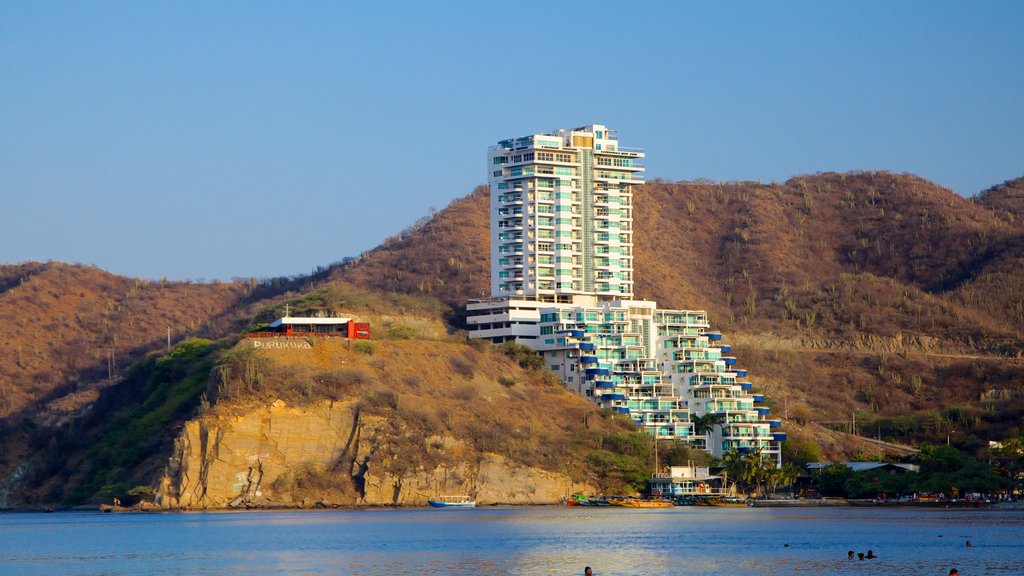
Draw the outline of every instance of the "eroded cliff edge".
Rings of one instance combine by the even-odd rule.
[[[354,351],[349,341],[320,339],[298,348],[257,349],[250,341],[239,344],[233,359],[216,372],[219,398],[204,413],[183,425],[157,490],[156,505],[167,509],[202,509],[287,506],[300,507],[347,505],[425,505],[428,498],[443,494],[469,494],[481,504],[519,504],[552,503],[574,491],[599,491],[585,458],[611,437],[632,432],[625,421],[599,414],[593,406],[537,372],[526,371],[500,352],[445,342],[415,341],[377,342]]]

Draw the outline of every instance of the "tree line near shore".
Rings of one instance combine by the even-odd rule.
[[[915,461],[921,467],[919,472],[895,473],[884,471],[871,471],[855,472],[849,467],[841,463],[833,463],[811,474],[816,489],[823,496],[859,499],[870,498],[895,498],[902,495],[919,494],[930,494],[941,495],[947,498],[964,498],[972,494],[984,495],[1009,494],[1023,486],[1019,478],[1022,457],[998,458],[992,462],[983,461],[961,452],[950,446],[924,446]]]
[[[919,465],[919,472],[895,473],[889,470],[855,471],[844,463],[834,462],[821,469],[808,472],[805,465],[810,462],[805,456],[790,450],[785,451],[783,465],[777,468],[754,450],[743,454],[728,452],[719,460],[679,442],[659,446],[658,465],[677,466],[691,464],[706,465],[725,478],[739,493],[754,496],[771,495],[843,497],[854,499],[890,497],[913,494],[943,494],[951,498],[974,494],[992,495],[1024,490],[1024,436],[1012,439],[993,451],[988,459],[981,459],[948,445],[925,445],[918,454],[898,461]],[[627,485],[639,492],[644,490],[654,463],[653,442],[634,437],[630,446],[617,446],[615,454],[593,455],[607,479],[614,479],[607,486]]]

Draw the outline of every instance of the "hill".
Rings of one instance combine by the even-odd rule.
[[[879,171],[798,176],[780,184],[653,181],[634,193],[636,297],[656,300],[664,307],[707,309],[715,326],[726,331],[741,362],[751,368],[755,384],[781,404],[776,411],[847,430],[854,411],[871,436],[881,433],[902,440],[934,439],[951,429],[974,448],[984,439],[1019,430],[1019,420],[1004,415],[1024,392],[1021,327],[1024,323],[1024,232],[991,206],[1013,207],[1019,180],[970,200],[918,177]],[[488,197],[479,189],[415,228],[365,254],[362,259],[331,272],[371,289],[431,293],[457,310],[468,295],[488,292],[487,259],[480,257],[488,243]],[[891,417],[913,417],[913,425],[887,426]],[[454,243],[449,232],[457,230],[463,237]]]
[[[253,339],[186,340],[168,352],[148,354],[101,394],[88,412],[64,422],[8,429],[3,440],[25,445],[12,482],[0,483],[0,505],[36,506],[155,499],[161,507],[180,508],[423,503],[436,493],[470,493],[482,502],[550,502],[574,490],[628,492],[640,485],[650,469],[650,441],[628,421],[568,392],[518,348],[496,349],[449,336],[439,317],[445,308],[428,297],[371,294],[333,284],[285,300],[291,311],[340,307],[379,328],[371,341],[324,338],[289,341],[290,349],[256,347]]]
[[[169,337],[174,343],[193,336],[218,336],[237,329],[228,319],[249,293],[249,287],[238,283],[203,284],[182,282],[156,282],[117,276],[93,267],[55,263],[30,263],[17,265],[0,265],[0,323],[6,328],[0,335],[0,418],[26,409],[38,402],[53,401],[75,392],[86,401],[95,399],[98,389],[119,375],[147,352],[165,346]],[[69,397],[66,408],[75,403]]]
[[[552,474],[597,486],[627,485],[626,475],[645,469],[644,451],[619,428],[596,424],[597,436],[579,430],[593,408],[563,395],[495,351],[468,346],[459,334],[464,300],[488,292],[488,197],[483,186],[345,265],[319,270],[314,276],[219,284],[152,282],[119,277],[90,267],[55,264],[0,265],[0,317],[8,328],[0,340],[0,505],[93,502],[163,479],[160,496],[188,506],[224,505],[224,484],[187,484],[179,466],[191,466],[205,477],[246,472],[213,468],[207,440],[255,426],[256,436],[237,437],[261,450],[270,446],[258,423],[298,418],[351,432],[354,415],[366,408],[373,433],[362,446],[396,460],[403,444],[420,458],[407,480],[420,491],[392,492],[392,501],[416,501],[437,473],[465,475],[467,462],[501,459],[533,474]],[[667,307],[707,309],[759,389],[768,395],[791,437],[786,450],[797,459],[867,455],[874,450],[861,436],[915,443],[949,441],[965,449],[983,449],[987,441],[1021,434],[1024,409],[1024,341],[1024,230],[1020,226],[1022,180],[1010,181],[969,200],[915,176],[876,172],[799,176],[782,183],[651,182],[635,191],[636,294]],[[271,353],[258,379],[238,340],[243,328],[279,317],[286,304],[294,312],[321,310],[359,314],[374,326],[375,355],[315,347],[311,362]],[[267,472],[277,466],[276,502],[369,500],[352,452],[342,454],[333,441],[314,449],[316,465],[265,461]],[[440,445],[458,446],[471,457],[447,468],[410,447],[432,443],[429,430],[441,436]],[[538,455],[549,443],[572,447],[559,457],[584,474],[573,477]],[[519,447],[512,452],[477,446],[485,423],[503,422],[499,445]],[[384,486],[407,481],[389,472],[376,478],[372,501],[389,502]],[[252,490],[232,495],[234,505],[269,504]],[[487,419],[449,407],[494,403]],[[538,400],[555,405],[513,422],[502,414],[535,411]],[[345,367],[341,376],[316,364],[326,357]],[[228,382],[245,382],[246,394],[223,394]],[[220,495],[182,501],[197,490]],[[600,477],[599,469],[618,469],[615,478]],[[175,346],[167,351],[168,326]]]
[[[1012,179],[983,191],[972,199],[976,203],[987,208],[992,211],[995,217],[1020,226],[1024,225],[1022,218],[1024,214],[1024,177]]]

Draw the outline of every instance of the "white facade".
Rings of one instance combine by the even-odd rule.
[[[737,369],[718,333],[711,332],[704,311],[660,310],[654,302],[633,300],[633,186],[641,183],[640,150],[621,148],[613,131],[596,124],[574,129],[504,140],[488,150],[491,216],[491,272],[492,298],[470,301],[467,307],[470,336],[498,343],[514,341],[538,350],[548,367],[569,389],[632,419],[653,437],[685,441],[720,458],[726,451],[745,452],[755,450],[779,464],[781,456],[779,441],[786,435],[771,432],[780,422],[769,419],[763,396],[753,394],[744,370]],[[718,422],[707,425],[708,414],[714,414]]]
[[[629,416],[650,434],[658,438],[683,440],[720,458],[726,452],[758,451],[766,458],[779,463],[781,458],[780,441],[785,435],[773,431],[781,422],[768,419],[769,411],[762,395],[752,393],[752,383],[739,380],[747,376],[746,370],[735,368],[736,358],[722,354],[732,351],[729,346],[721,343],[721,334],[709,331],[706,312],[658,309],[655,302],[628,300],[594,302],[591,306],[551,306],[540,309],[540,323],[536,343],[530,343],[542,356],[549,368],[570,389],[593,400],[601,406]],[[710,414],[717,415],[718,422],[706,427],[697,427],[698,419]]]
[[[488,159],[491,206],[491,279],[493,296],[521,297],[552,302],[567,302],[572,295],[594,295],[604,298],[631,298],[633,294],[633,242],[632,187],[642,183],[641,150],[620,148],[615,132],[596,124],[573,129],[504,140],[489,149]]]

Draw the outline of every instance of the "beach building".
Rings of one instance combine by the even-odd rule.
[[[779,464],[781,460],[779,421],[771,419],[763,396],[756,394],[719,333],[711,331],[705,311],[660,310],[655,302],[633,299],[633,187],[643,182],[642,150],[620,146],[616,132],[596,123],[578,128],[503,140],[488,149],[491,220],[491,296],[467,303],[467,321],[472,338],[524,344],[541,353],[547,365],[566,387],[604,407],[628,416],[653,437],[685,441],[720,458],[725,452],[757,451]]]
[[[727,494],[723,477],[719,475],[712,475],[708,467],[688,465],[667,467],[652,475],[649,485],[651,495],[655,497],[667,497],[694,496],[701,497]]]

